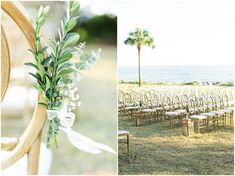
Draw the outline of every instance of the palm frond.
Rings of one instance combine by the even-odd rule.
[[[144,45],[152,48],[155,48],[154,40],[150,35],[148,31],[144,29],[143,31],[141,28],[135,28],[135,30],[130,32],[128,36],[124,42],[127,46],[128,45],[134,46],[132,45],[140,46]]]

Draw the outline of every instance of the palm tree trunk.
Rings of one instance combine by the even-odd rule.
[[[141,74],[140,61],[140,47],[138,47],[138,68],[139,82],[139,87],[141,87]]]

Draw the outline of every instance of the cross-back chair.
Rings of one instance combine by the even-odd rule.
[[[5,158],[1,162],[1,169],[3,170],[14,164],[17,161],[27,153],[27,174],[34,175],[38,173],[39,156],[40,152],[41,137],[41,133],[44,123],[46,116],[46,107],[37,103],[34,109],[33,113],[32,118],[27,127],[23,133],[20,138],[15,141],[15,145],[9,144],[8,140],[1,140],[1,150],[11,150],[10,154]],[[35,49],[34,44],[34,39],[33,37],[34,29],[32,25],[25,16],[21,12],[13,2],[3,1],[1,4],[1,8],[6,12],[17,25],[23,33],[22,37],[25,37],[31,49],[33,50]],[[4,97],[6,93],[9,84],[10,70],[11,70],[10,65],[10,54],[7,39],[5,33],[4,27],[1,26],[1,86],[1,102],[4,101]],[[39,93],[38,98],[38,102],[45,102],[45,100]],[[24,49],[27,50],[27,48]]]

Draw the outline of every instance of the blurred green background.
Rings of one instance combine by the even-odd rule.
[[[98,142],[104,143],[110,146],[117,151],[117,114],[116,105],[117,99],[116,88],[117,84],[116,75],[116,59],[117,21],[115,5],[115,0],[101,1],[79,1],[81,5],[81,9],[79,15],[78,23],[74,31],[80,33],[81,37],[81,42],[86,40],[86,47],[85,51],[95,48],[101,48],[102,52],[102,57],[93,67],[90,71],[83,72],[84,79],[80,83],[78,87],[82,105],[76,111],[76,120],[73,129]],[[20,137],[27,125],[31,117],[37,98],[37,94],[32,86],[34,82],[28,75],[28,68],[24,67],[24,62],[32,60],[32,57],[27,50],[29,47],[22,34],[11,19],[3,12],[1,17],[3,26],[6,32],[11,54],[11,73],[10,84],[4,100],[1,106],[2,110],[1,129],[2,136],[7,136]],[[49,174],[116,174],[117,172],[117,155],[104,152],[98,155],[92,155],[78,150],[69,143],[65,135],[62,132],[58,137],[59,149],[52,149],[53,155],[53,160]],[[64,16],[67,4],[65,1],[38,1],[32,2],[29,1],[17,3],[30,20],[34,20],[38,9],[40,5],[50,5],[51,7],[49,19],[42,32],[45,41],[52,35],[57,36],[57,27],[60,23],[60,19]],[[47,125],[44,126],[43,141],[45,142],[46,137]]]

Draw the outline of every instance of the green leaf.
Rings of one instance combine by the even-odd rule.
[[[61,21],[61,30],[63,36],[64,34],[64,23],[62,19]]]
[[[74,82],[71,80],[73,79],[67,78],[69,77],[64,77],[64,79],[63,77],[61,81],[65,83],[66,84]]]
[[[68,22],[66,26],[66,31],[69,32],[70,31],[76,26],[77,20],[78,17],[75,17],[71,18]]]
[[[39,63],[38,66],[38,72],[37,73],[39,74],[41,78],[44,78],[44,76],[46,73],[45,68],[43,67],[44,66]]]
[[[54,65],[54,61],[51,61],[50,63],[50,67],[52,67],[53,69]]]
[[[39,53],[43,53],[47,50],[48,46],[46,46],[42,48],[39,50]]]
[[[51,84],[49,79],[46,75],[46,90],[44,91],[46,91],[50,88],[50,84]]]
[[[69,74],[73,72],[75,70],[71,68],[70,68],[68,69],[63,70],[58,73],[57,78],[59,78]]]
[[[79,5],[78,1],[71,1],[69,5],[70,10],[70,14],[72,15],[78,12],[80,7],[80,3]]]
[[[32,49],[28,49],[28,51],[29,51],[33,54],[35,55],[36,54]]]
[[[35,85],[37,86],[34,85],[33,87],[37,89],[40,93],[43,93],[43,90],[40,84]]]
[[[46,58],[42,60],[42,65],[44,66],[48,66],[48,65],[52,58],[51,54],[50,56],[49,56]]]
[[[38,18],[42,15],[43,10],[43,6],[41,5],[38,11],[37,19]]]
[[[60,71],[66,68],[73,66],[73,64],[69,62],[62,64],[58,69],[58,71]]]
[[[82,62],[79,62],[75,63],[75,65],[76,69],[81,70],[85,70],[89,69],[89,68],[86,63]]]
[[[45,21],[46,20],[44,16],[42,16],[38,18],[37,22],[38,26],[44,25],[43,24]]]
[[[63,46],[64,46],[64,48],[68,47],[72,47],[73,46],[78,42],[80,37],[78,33],[76,33],[72,32],[72,33],[67,34],[65,40],[65,42]]]
[[[24,64],[24,65],[29,66],[31,66],[37,69],[38,70],[37,66],[33,63],[29,62],[25,63]]]
[[[50,10],[50,6],[47,5],[43,10],[43,14],[44,16],[48,16],[48,14]]]
[[[30,75],[34,77],[37,81],[41,83],[41,78],[39,74],[38,73],[34,74],[30,72],[29,73]]]
[[[71,59],[73,55],[71,54],[73,53],[68,52],[64,52],[58,59],[57,65],[59,65]]]
[[[44,60],[43,54],[38,53],[36,56],[36,60],[39,62],[42,62],[43,58]]]
[[[100,53],[101,53],[100,49],[96,50],[92,50],[90,53],[86,54],[81,54],[80,56],[80,60],[82,61],[75,63],[75,65],[76,69],[81,70],[86,70],[90,69],[95,62],[96,62],[96,60],[100,58]]]

